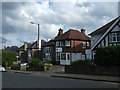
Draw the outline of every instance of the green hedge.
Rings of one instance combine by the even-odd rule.
[[[98,48],[97,51],[95,55],[95,62],[97,65],[108,66],[113,66],[120,65],[120,45],[116,46],[111,46]]]
[[[77,60],[72,62],[71,65],[89,65],[94,63],[94,60],[90,60],[89,59],[85,60]]]

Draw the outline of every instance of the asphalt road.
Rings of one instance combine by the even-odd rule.
[[[27,74],[23,74],[11,72],[3,72],[2,75],[2,88],[118,88],[118,84],[116,83],[109,82],[97,81],[86,80],[74,79],[63,78],[51,77],[47,75],[37,75]]]

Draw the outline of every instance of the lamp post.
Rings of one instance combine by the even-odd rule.
[[[38,25],[38,44],[37,42],[38,46],[39,51],[40,50],[39,45],[39,32],[40,34],[39,26],[40,28],[39,24],[33,22],[29,22],[30,24],[34,24]]]

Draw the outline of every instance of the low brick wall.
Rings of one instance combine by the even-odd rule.
[[[45,71],[44,66],[38,66],[40,67],[34,66],[30,66],[32,67],[27,67],[26,70],[29,71]]]
[[[81,65],[77,66],[79,65],[75,66],[69,65],[71,66],[65,66],[65,73],[69,73],[82,74],[88,74],[97,75],[101,75],[114,76],[120,76],[120,71],[119,73],[120,69],[120,65],[119,67],[112,67],[108,66],[110,67],[105,66],[101,66],[87,65]]]
[[[20,70],[20,67],[13,67],[15,66],[11,67],[11,70]]]

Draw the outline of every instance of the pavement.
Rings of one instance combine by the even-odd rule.
[[[67,78],[74,79],[88,80],[99,81],[112,82],[116,83],[120,83],[120,77],[110,76],[104,76],[92,75],[78,74],[67,74],[63,72],[48,72],[34,71],[27,71],[13,70],[8,70],[8,73],[10,71],[11,72],[23,74],[30,74],[37,75],[41,75],[45,76],[45,75],[53,77]]]

